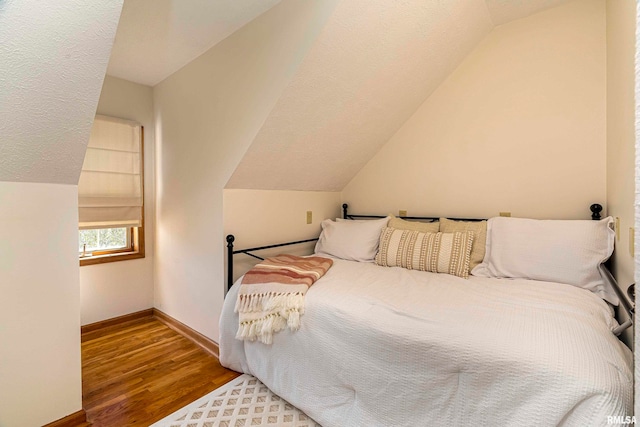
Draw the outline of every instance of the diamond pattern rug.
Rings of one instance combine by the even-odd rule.
[[[321,427],[301,411],[270,391],[266,386],[253,376],[244,374],[156,423],[150,427],[226,427],[259,426],[304,427]]]

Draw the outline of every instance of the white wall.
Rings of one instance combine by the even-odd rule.
[[[77,186],[71,185],[0,182],[0,407],[0,427],[31,427],[46,424],[82,409],[81,388],[80,313],[78,278],[77,239],[78,216]]]
[[[99,114],[137,121],[144,126],[145,252],[145,258],[94,265],[80,266],[81,308],[81,321],[84,325],[146,309],[153,307],[153,277],[155,206],[155,170],[154,166],[155,140],[155,131],[153,111],[153,88],[113,77],[107,76],[104,82],[97,110]]]
[[[634,132],[634,89],[635,79],[634,75],[635,35],[635,12],[636,2],[632,0],[608,0],[606,4],[607,18],[607,206],[609,214],[620,218],[620,228],[617,233],[616,248],[613,259],[613,274],[624,289],[634,281],[634,267],[633,256],[629,247],[629,229],[634,226],[634,199],[635,191],[634,168],[635,155]]]
[[[640,25],[640,6],[636,5],[636,15],[635,74],[635,142],[635,202],[635,282],[640,284]],[[635,372],[634,370],[635,388],[634,413],[640,416],[640,347],[640,322],[636,314],[634,321],[634,330],[635,334],[634,339],[635,345],[634,352]]]
[[[0,427],[37,426],[45,424],[82,410],[82,399],[80,335],[80,302],[78,252],[78,203],[77,184],[102,83],[122,6],[122,0],[103,2],[88,2],[81,0],[64,0],[49,2],[34,0],[1,0],[0,5],[0,120],[0,261]]]
[[[589,205],[596,202],[606,204],[606,72],[605,3],[598,0],[585,0],[570,3],[495,28],[343,190],[343,198],[354,211],[386,213],[405,209],[410,214],[489,217],[497,215],[499,211],[511,211],[513,216],[568,218],[589,218]]]
[[[223,195],[224,235],[233,234],[235,238],[235,250],[278,243],[316,238],[321,233],[320,223],[323,219],[341,217],[341,194],[336,192],[287,191],[225,189]],[[299,255],[311,254],[316,243],[307,243],[283,248],[276,248],[261,253],[260,256],[272,256],[284,252]],[[234,281],[258,261],[253,258],[238,254],[234,259]],[[307,225],[306,216],[307,211],[312,211],[312,223]]]
[[[317,34],[335,2],[300,2],[296,0],[285,0],[214,47],[154,88],[157,148],[156,157],[157,178],[156,183],[156,242],[154,288],[154,306],[213,340],[218,341],[218,321],[225,287],[224,278],[223,189],[236,166]]]
[[[634,270],[633,251],[630,247],[630,229],[634,227],[634,195],[635,191],[634,168],[635,155],[634,132],[634,78],[635,30],[636,26],[635,17],[636,2],[632,0],[608,0],[606,4],[607,30],[607,206],[609,214],[619,218],[619,226],[616,235],[616,249],[612,258],[612,271],[622,289],[625,290],[634,280]],[[633,342],[633,329],[627,329],[621,337],[630,347]],[[623,310],[619,310],[620,321],[626,321],[627,317]]]

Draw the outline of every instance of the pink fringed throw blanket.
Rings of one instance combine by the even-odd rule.
[[[258,340],[266,344],[271,344],[273,333],[280,331],[287,326],[294,331],[300,328],[300,317],[304,312],[304,296],[310,286],[327,272],[334,262],[330,259],[316,256],[310,257],[302,257],[291,255],[280,255],[267,259],[258,264],[245,274],[241,284],[235,309],[239,314],[239,327],[236,338],[242,340]]]

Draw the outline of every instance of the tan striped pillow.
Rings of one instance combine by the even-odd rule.
[[[397,266],[409,269],[449,274],[467,278],[469,274],[469,263],[474,233],[470,231],[449,233],[425,233],[409,230],[400,230],[390,227],[385,227],[381,233],[378,253],[375,258],[375,263],[382,266]]]
[[[457,221],[441,218],[439,231],[442,232],[449,233],[457,231],[472,231],[474,234],[474,240],[470,258],[470,263],[469,270],[471,271],[476,266],[483,262],[485,254],[485,250],[487,235],[487,221],[479,221],[475,222],[467,221]]]

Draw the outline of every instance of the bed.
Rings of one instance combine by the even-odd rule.
[[[299,408],[323,426],[386,426],[455,425],[582,426],[615,425],[631,415],[633,396],[632,353],[613,333],[619,326],[606,299],[616,301],[621,296],[604,281],[588,289],[568,283],[528,278],[482,277],[481,263],[468,278],[351,259],[325,252],[321,241],[316,248],[334,264],[305,294],[305,311],[298,331],[283,330],[273,335],[273,344],[237,340],[238,314],[234,310],[240,279],[228,292],[221,317],[220,360],[223,366],[255,376],[277,394]],[[500,250],[518,251],[518,247],[497,248],[498,222],[487,230],[487,241],[493,237],[493,246],[485,246],[505,264],[510,260]],[[489,269],[523,268],[517,265],[485,265]],[[567,224],[554,224],[566,231]],[[562,250],[551,258],[565,256]],[[384,252],[379,242],[376,253]]]

